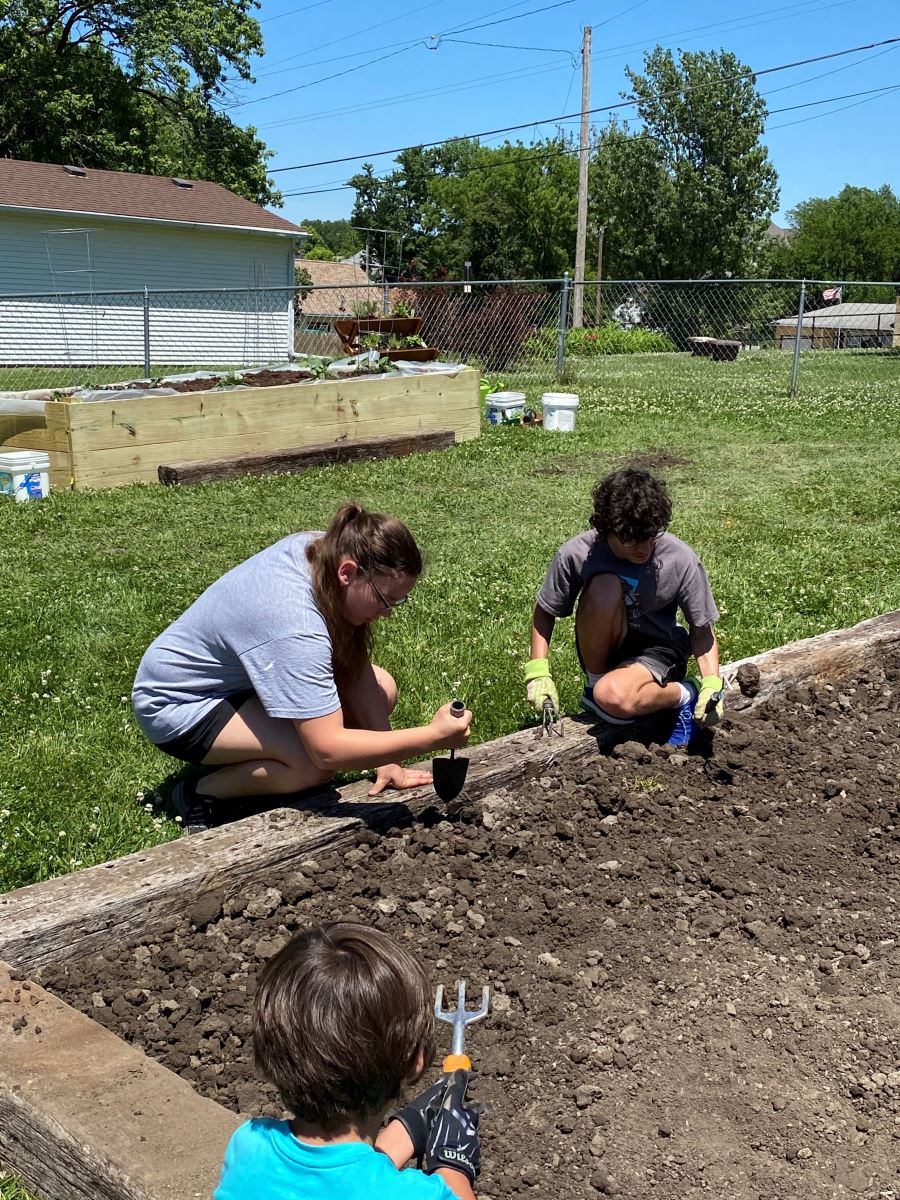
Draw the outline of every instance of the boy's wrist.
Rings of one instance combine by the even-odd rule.
[[[409,1134],[403,1123],[396,1119],[392,1119],[386,1126],[379,1131],[375,1141],[375,1149],[385,1154],[399,1170],[414,1156],[414,1147]]]

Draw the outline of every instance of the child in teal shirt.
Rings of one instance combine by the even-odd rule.
[[[410,953],[379,930],[351,922],[313,928],[295,938],[268,963],[261,976],[254,1001],[254,1043],[258,1070],[277,1087],[293,1120],[254,1119],[239,1128],[228,1144],[216,1200],[474,1200],[473,1185],[480,1169],[477,1111],[465,1104],[466,1071],[445,1075],[406,1105],[382,1128],[384,1118],[404,1087],[419,1080],[435,1054],[430,990],[422,967]],[[425,1169],[401,1170],[413,1158]]]

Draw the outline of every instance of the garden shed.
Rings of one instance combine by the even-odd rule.
[[[304,233],[298,226],[214,183],[6,159],[0,167],[0,365],[134,365],[146,361],[148,345],[153,362],[209,364],[286,358],[292,349],[293,327],[292,294],[295,250]]]
[[[842,303],[804,312],[800,334],[801,349],[826,349],[887,348],[900,345],[900,296],[895,303]],[[777,348],[792,351],[797,334],[798,316],[789,316],[775,322],[775,344]]]

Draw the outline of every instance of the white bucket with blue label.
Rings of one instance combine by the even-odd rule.
[[[576,411],[580,400],[576,394],[568,393],[555,393],[549,392],[542,395],[543,425],[544,430],[572,432],[575,428]]]
[[[486,414],[488,423],[493,425],[510,424],[521,424],[523,415],[526,397],[524,393],[511,391],[489,393],[486,400],[487,407]]]
[[[46,452],[34,450],[9,450],[0,452],[0,495],[6,495],[20,502],[46,497],[50,490],[49,467],[49,457]]]

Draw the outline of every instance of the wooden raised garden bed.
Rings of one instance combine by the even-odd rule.
[[[367,783],[344,788],[339,801],[325,796],[315,810],[282,809],[0,896],[0,1162],[47,1200],[183,1200],[210,1196],[217,1181],[225,1145],[240,1118],[212,1101],[201,1098],[186,1081],[29,980],[30,973],[99,953],[115,958],[135,939],[159,937],[207,894],[230,895],[251,881],[267,884],[279,873],[338,847],[348,850],[370,829],[382,829],[412,820],[437,803],[431,788],[416,789],[397,800],[366,801]],[[771,651],[725,669],[728,680],[740,679],[743,693],[730,691],[732,712],[774,703],[796,684],[836,685],[876,666],[900,643],[900,611]],[[500,822],[511,792],[533,780],[538,789],[552,785],[547,773],[560,764],[596,764],[598,752],[597,726],[582,718],[565,720],[562,737],[544,738],[532,728],[474,748],[466,788],[446,811],[451,818],[481,802],[488,831]],[[706,773],[699,758],[685,761],[684,788],[693,775]],[[803,797],[778,795],[779,802],[805,810]],[[620,865],[610,861],[596,864],[598,878]],[[777,1028],[777,1014],[765,1007],[759,1037],[766,1020]],[[710,810],[728,816],[728,803],[715,803]],[[802,1075],[797,1094],[814,1085]],[[701,1023],[715,1020],[712,1010],[704,1010]],[[833,709],[839,709],[840,688],[835,685]],[[759,828],[768,831],[781,825],[780,818]],[[665,820],[671,825],[676,814],[674,803]],[[738,1034],[739,996],[732,1039]],[[559,837],[572,838],[572,829],[561,828]],[[149,956],[162,947],[150,944]]]
[[[160,464],[217,460],[236,454],[259,454],[327,443],[344,443],[392,435],[452,431],[457,442],[479,436],[481,411],[478,372],[467,368],[454,375],[399,375],[229,390],[200,391],[168,396],[120,398],[111,390],[109,399],[84,403],[46,402],[43,416],[4,417],[0,422],[0,447],[49,451],[51,489],[112,487],[131,482],[156,482]]]

